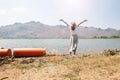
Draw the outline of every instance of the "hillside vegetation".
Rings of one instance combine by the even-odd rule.
[[[52,26],[44,24],[39,22],[31,21],[32,22],[22,23],[16,23],[12,25],[2,26],[0,28],[0,38],[2,39],[6,38],[4,39],[15,38],[69,38],[70,34],[69,27],[61,25]],[[78,34],[79,38],[120,38],[120,30],[113,29],[111,28],[103,29],[99,28],[91,27],[80,26],[78,29]]]

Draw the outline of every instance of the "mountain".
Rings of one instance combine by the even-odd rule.
[[[69,38],[70,34],[69,34],[70,32],[68,27],[66,26],[60,25],[52,26],[41,23],[40,22],[30,21],[31,22],[23,23],[16,23],[11,25],[1,26],[0,29],[0,37],[1,39],[8,38],[6,39],[11,38]],[[88,38],[99,37],[104,36],[108,37],[113,36],[120,36],[120,30],[118,30],[110,28],[104,29],[92,27],[84,27],[82,26],[78,28],[78,32],[79,38]]]

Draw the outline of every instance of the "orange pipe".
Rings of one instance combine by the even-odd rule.
[[[46,53],[46,49],[44,48],[15,48],[13,52],[14,57],[33,57],[44,56]]]
[[[11,49],[0,49],[0,57],[4,57],[8,56],[11,57],[12,55],[11,56],[11,52],[12,54]]]

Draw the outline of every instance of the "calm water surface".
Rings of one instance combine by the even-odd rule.
[[[9,48],[13,49],[16,48],[46,48],[47,50],[47,52],[62,53],[68,53],[68,48],[70,40],[68,39],[0,39],[0,47]],[[94,53],[101,52],[107,49],[120,49],[120,39],[79,39],[78,50],[77,48],[77,53]]]

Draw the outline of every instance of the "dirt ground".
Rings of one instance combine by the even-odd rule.
[[[63,55],[51,56],[39,57],[21,58],[16,58],[12,61],[10,58],[6,59],[0,61],[0,80],[120,80],[120,55],[109,55],[109,56],[98,54],[88,54],[84,55]]]

